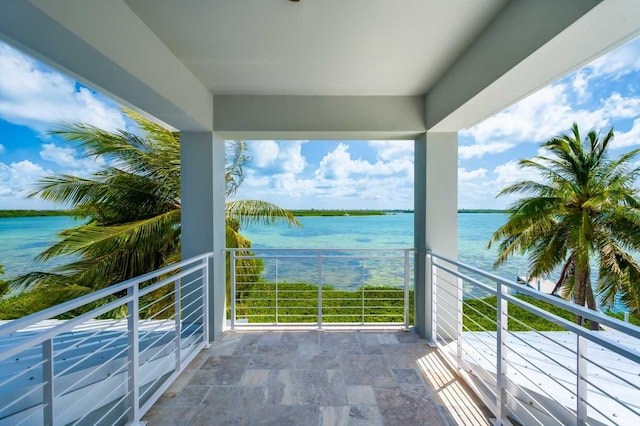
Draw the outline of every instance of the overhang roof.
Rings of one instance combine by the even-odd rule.
[[[424,95],[505,5],[506,0],[460,0],[452,1],[430,0],[303,0],[298,3],[285,0],[191,0],[187,2],[172,0],[125,0],[131,9],[214,95]]]
[[[298,3],[281,0],[3,0],[0,12],[0,37],[127,105],[182,131],[212,131],[239,138],[267,134],[274,138],[409,138],[425,132],[456,132],[480,121],[640,33],[640,10],[637,0],[517,0],[302,0]]]

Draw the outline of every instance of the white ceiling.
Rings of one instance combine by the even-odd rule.
[[[159,38],[196,76],[213,94],[294,95],[420,95],[425,93],[467,47],[505,4],[507,0],[302,0],[298,3],[282,0],[125,0],[128,5]]]

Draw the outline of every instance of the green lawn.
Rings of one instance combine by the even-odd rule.
[[[365,323],[402,323],[404,319],[403,290],[395,287],[373,287],[369,286],[355,290],[337,290],[330,286],[324,286],[322,291],[323,303],[323,323],[361,323],[364,315]],[[304,283],[278,283],[277,306],[278,323],[313,323],[317,321],[318,307],[318,286]],[[276,287],[274,283],[259,282],[245,285],[237,290],[237,319],[245,319],[252,323],[276,323]],[[12,297],[0,300],[0,319],[5,320],[18,318],[45,309],[58,303],[50,293],[34,291],[27,291]],[[496,296],[479,299],[466,299],[463,306],[464,318],[464,331],[496,331]],[[509,304],[509,329],[515,331],[528,331],[533,329],[540,331],[552,331],[565,329],[513,304]],[[554,306],[523,295],[517,295],[520,299],[557,315],[573,322],[573,314]],[[410,323],[414,322],[414,292],[409,291]],[[640,319],[631,315],[630,323],[640,326]],[[609,315],[622,320],[624,315],[609,313]]]
[[[316,322],[318,313],[318,286],[304,283],[279,283],[276,294],[276,283],[253,283],[241,286],[237,292],[237,306],[236,319],[246,319],[251,323],[276,323],[276,301],[277,303],[277,323]],[[387,322],[402,323],[404,319],[404,290],[393,287],[364,287],[353,291],[337,290],[330,286],[324,286],[322,291],[323,307],[323,323],[362,322],[363,314],[365,322]],[[413,322],[413,292],[410,292],[410,322]]]
[[[246,320],[251,323],[276,323],[276,299],[278,323],[293,323],[316,322],[318,313],[318,286],[304,283],[280,283],[276,297],[276,284],[260,282],[245,285],[238,289],[236,318]],[[403,290],[392,287],[366,287],[355,290],[337,290],[330,286],[325,286],[322,291],[323,305],[323,323],[351,322],[358,323],[364,318],[366,322],[403,322]],[[464,299],[464,331],[496,331],[496,296],[479,299]],[[511,331],[529,331],[533,329],[540,331],[561,331],[565,329],[529,311],[510,303],[508,308],[510,317],[508,326]],[[570,321],[574,319],[573,313],[525,295],[516,295],[524,301]],[[410,322],[413,323],[414,292],[410,290]],[[640,325],[640,321],[632,316],[631,323]],[[608,314],[622,320],[623,314]]]
[[[496,331],[497,303],[497,298],[493,296],[480,299],[469,299],[465,300],[463,309],[464,315],[464,331]],[[508,307],[509,318],[508,329],[514,331],[529,331],[533,329],[540,331],[561,331],[565,329],[551,322],[544,319],[529,311],[510,303]],[[544,309],[549,312],[573,322],[573,315],[565,310],[525,295],[517,295],[516,297],[528,303]]]

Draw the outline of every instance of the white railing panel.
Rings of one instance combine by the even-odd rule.
[[[438,298],[431,310],[437,314],[434,320],[434,339],[451,364],[479,395],[496,416],[498,425],[516,423],[552,425],[583,424],[605,425],[636,424],[640,419],[640,328],[600,313],[579,307],[560,298],[544,294],[493,274],[429,252],[432,279],[438,292]],[[576,314],[601,325],[600,330],[592,330],[573,322]]]
[[[192,258],[23,318],[0,324],[0,424],[114,424],[137,423],[144,414],[184,368],[207,343],[207,299],[210,253]],[[71,319],[60,320],[60,316]]]
[[[230,273],[231,288],[230,325],[233,330],[238,327],[311,325],[321,329],[325,325],[390,325],[409,326],[413,307],[413,249],[228,249],[232,267]]]

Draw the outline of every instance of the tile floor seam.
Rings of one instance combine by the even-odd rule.
[[[323,424],[323,406],[326,415],[339,417],[347,423],[352,420],[357,422],[364,418],[384,424],[393,424],[394,414],[396,420],[407,417],[405,412],[398,415],[397,409],[381,408],[381,394],[375,390],[395,389],[406,395],[407,400],[428,401],[444,424],[451,424],[450,410],[439,402],[435,391],[427,381],[424,370],[416,366],[417,359],[430,353],[416,336],[390,334],[384,337],[389,344],[381,344],[379,333],[355,332],[328,332],[316,335],[302,334],[289,336],[285,333],[269,335],[255,333],[235,336],[231,344],[226,339],[223,353],[217,353],[214,348],[198,356],[198,364],[191,364],[193,376],[227,377],[230,373],[219,371],[219,366],[210,361],[208,369],[202,367],[211,357],[244,358],[248,360],[234,376],[234,383],[208,384],[187,384],[175,394],[175,398],[184,391],[186,386],[202,386],[207,389],[197,405],[155,405],[156,409],[164,410],[194,408],[194,412],[201,407],[209,412],[230,409],[219,406],[213,393],[233,389],[245,398],[251,395],[262,395],[256,403],[251,403],[246,417],[230,417],[241,424],[259,424],[262,420],[255,418],[258,408],[263,408],[263,413],[270,415],[280,413],[315,413],[317,425]],[[309,395],[319,391],[323,399],[314,404],[302,404],[296,403],[312,400],[294,396],[287,404],[276,404],[271,402],[287,402],[282,399],[278,400],[270,387],[279,386],[278,382],[270,382],[271,377],[289,377],[305,386],[304,381],[314,378],[315,387]],[[349,398],[348,388],[352,386],[369,386],[373,395],[369,397]],[[248,379],[262,382],[248,383],[242,382],[248,371],[262,371],[267,371],[265,378]],[[336,368],[314,368],[314,357],[321,358],[331,353],[335,358],[324,365]],[[198,421],[203,419],[202,413],[192,415],[189,420]],[[331,391],[325,384],[331,384],[340,395],[330,395]],[[426,412],[420,407],[412,406],[416,414]],[[357,381],[372,382],[366,385],[350,384]],[[277,367],[257,368],[261,365],[276,365]],[[355,417],[351,419],[352,409],[358,410]],[[359,372],[347,371],[355,365]],[[380,376],[386,378],[380,385]],[[370,345],[377,340],[377,346]],[[214,379],[200,378],[205,381]]]

